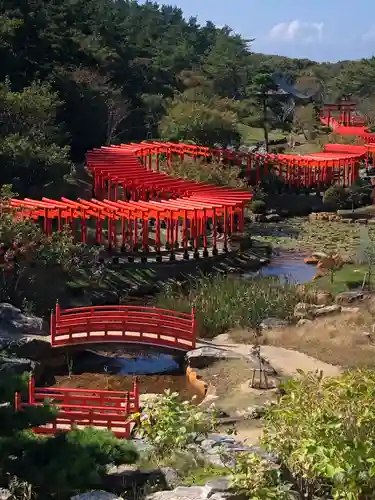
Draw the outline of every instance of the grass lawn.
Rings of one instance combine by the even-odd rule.
[[[327,291],[333,294],[336,294],[354,289],[361,288],[365,275],[368,270],[368,267],[364,265],[346,264],[343,268],[334,274],[333,283],[332,283],[329,275],[319,278],[311,283],[311,286],[320,290]],[[371,275],[370,289],[375,287],[375,275]]]
[[[253,144],[264,140],[264,134],[262,128],[251,127],[244,124],[239,124],[238,127],[240,133],[242,137],[242,143],[245,145]],[[287,134],[281,131],[275,130],[270,130],[269,133],[269,140],[279,140],[287,137]]]

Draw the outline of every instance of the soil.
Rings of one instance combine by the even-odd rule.
[[[110,375],[95,373],[83,373],[79,375],[56,376],[56,387],[109,390],[122,391],[132,390],[133,376],[128,376]],[[198,403],[202,400],[202,396],[194,391],[193,385],[189,384],[185,375],[147,375],[138,377],[141,389],[141,394],[163,393],[167,389],[178,392],[182,400],[189,400],[194,396],[194,401]]]

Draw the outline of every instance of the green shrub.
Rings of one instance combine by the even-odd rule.
[[[213,430],[215,423],[215,417],[209,418],[208,414],[192,403],[187,401],[181,403],[178,393],[172,393],[167,390],[163,395],[156,395],[145,403],[139,417],[140,426],[138,431],[138,435],[145,438],[153,445],[156,455],[163,458],[168,456],[177,451],[186,449],[188,445],[194,443],[199,436]]]
[[[286,393],[268,412],[263,440],[266,448],[277,456],[303,498],[366,500],[375,499],[375,372],[371,370],[354,370],[334,378],[324,378],[320,375],[308,374],[299,380],[291,380],[284,386]]]
[[[349,193],[347,189],[341,185],[335,184],[328,188],[325,192],[323,196],[323,200],[324,204],[330,207],[331,209],[336,210],[344,208],[349,204]]]
[[[250,207],[251,211],[255,214],[261,214],[265,212],[266,208],[266,203],[262,200],[255,200],[251,203]]]
[[[212,337],[235,327],[248,327],[257,329],[264,318],[272,316],[282,319],[292,317],[294,308],[300,299],[297,287],[292,284],[282,283],[276,278],[256,278],[248,280],[239,280],[229,276],[218,275],[214,276],[202,277],[193,283],[186,289],[180,287],[168,285],[156,298],[157,306],[182,311],[189,312],[193,304],[196,309],[199,332],[201,336]]]

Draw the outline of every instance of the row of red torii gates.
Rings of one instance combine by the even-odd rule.
[[[161,260],[162,250],[170,251],[172,257],[176,249],[184,250],[184,258],[189,258],[188,249],[194,249],[194,257],[199,258],[198,249],[203,247],[203,255],[208,256],[210,247],[213,255],[217,255],[219,236],[224,251],[228,251],[228,241],[231,233],[244,231],[244,210],[253,197],[249,191],[212,185],[169,176],[160,170],[160,162],[165,159],[169,166],[176,155],[182,159],[187,155],[194,159],[219,160],[229,165],[240,165],[248,179],[253,178],[255,183],[272,174],[287,185],[303,188],[325,187],[337,182],[348,186],[358,179],[360,162],[368,156],[368,149],[364,146],[327,145],[324,152],[311,155],[260,155],[239,153],[184,144],[145,142],[145,143],[103,147],[87,153],[87,166],[93,177],[93,198],[89,200],[71,200],[63,197],[59,200],[53,200],[45,197],[41,200],[23,199],[11,199],[11,205],[21,218],[27,217],[36,220],[42,220],[45,233],[49,235],[68,224],[82,242],[106,245],[108,249],[119,249],[129,253],[128,259],[132,262],[132,254],[140,249],[146,260],[151,246],[156,253],[156,259]]]

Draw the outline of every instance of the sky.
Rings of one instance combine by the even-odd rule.
[[[219,26],[227,25],[247,39],[255,39],[252,45],[252,51],[302,58],[307,58],[318,61],[331,61],[366,58],[375,55],[375,0],[228,0],[157,0],[158,3],[172,4],[182,9],[186,17],[195,16],[202,25],[208,20]]]

